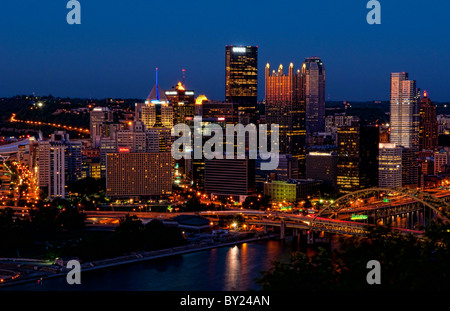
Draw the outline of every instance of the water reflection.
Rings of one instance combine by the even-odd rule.
[[[81,285],[68,285],[64,277],[52,279],[46,279],[39,286],[34,282],[11,287],[2,288],[2,290],[74,290],[93,291],[97,290],[110,291],[120,290],[149,291],[207,291],[211,290],[218,291],[243,290],[259,290],[259,285],[254,281],[261,276],[260,272],[271,268],[273,261],[288,262],[292,251],[298,249],[296,238],[284,241],[272,240],[247,243],[230,247],[225,247],[143,262],[114,267],[103,270],[99,270],[82,273]]]
[[[239,264],[239,250],[238,246],[232,246],[227,253],[226,259],[225,274],[226,290],[236,290],[237,284]]]

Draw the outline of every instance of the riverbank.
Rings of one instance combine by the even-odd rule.
[[[81,272],[103,269],[116,266],[128,264],[171,256],[179,255],[211,249],[270,239],[279,238],[279,235],[274,234],[266,235],[256,234],[249,238],[248,233],[232,234],[220,242],[217,241],[201,242],[197,244],[190,244],[178,247],[153,251],[143,252],[137,252],[123,256],[94,261],[81,263]],[[18,270],[21,276],[7,282],[0,283],[0,288],[6,286],[11,287],[24,283],[39,282],[49,278],[65,277],[69,270],[63,265],[54,264],[42,266],[32,265],[20,265],[15,269],[10,265],[7,266],[8,269]],[[0,264],[0,268],[4,266],[4,264]]]

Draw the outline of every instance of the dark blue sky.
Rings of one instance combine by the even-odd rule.
[[[155,82],[154,68],[159,67],[161,88],[168,89],[181,79],[181,69],[185,67],[187,87],[212,99],[224,100],[224,80],[225,44],[259,45],[259,99],[264,98],[264,66],[268,62],[275,68],[281,63],[287,67],[290,61],[298,68],[306,56],[320,56],[326,67],[326,91],[331,100],[385,100],[389,98],[389,72],[406,71],[422,90],[426,89],[434,101],[450,100],[449,74],[450,70],[450,1],[381,0],[381,25],[367,25],[366,20],[366,0],[267,1],[263,0],[193,1],[165,0],[127,1],[81,0],[81,25],[67,25],[67,0],[40,1],[36,0],[2,0],[0,6],[0,96],[12,96],[18,94],[29,94],[80,97],[129,97],[146,98]]]

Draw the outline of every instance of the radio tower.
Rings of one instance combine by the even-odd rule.
[[[183,87],[186,88],[185,81],[186,76],[185,75],[186,70],[184,69],[182,69],[182,79]]]

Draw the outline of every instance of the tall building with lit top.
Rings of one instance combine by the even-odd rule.
[[[146,132],[150,132],[157,133],[159,137],[160,152],[170,152],[173,140],[171,134],[171,130],[174,124],[174,112],[172,104],[169,101],[165,94],[161,89],[158,83],[158,70],[156,70],[156,83],[155,85],[146,99],[145,103],[136,104],[135,111],[135,120],[143,123]],[[153,137],[153,134],[146,135]]]
[[[372,126],[362,126],[356,122],[350,126],[343,126],[338,128],[338,151],[337,174],[337,184],[339,192],[346,193],[378,185],[378,155],[379,133],[378,127]]]
[[[306,178],[308,179],[321,180],[325,184],[332,185],[330,186],[336,187],[337,177],[337,162],[338,158],[336,153],[324,152],[310,152],[306,156]]]
[[[325,66],[319,57],[307,57],[302,65],[301,72],[302,83],[301,88],[301,94],[302,98],[305,102],[306,114],[306,131],[309,133],[320,132],[324,132],[325,128]]]
[[[418,90],[416,87],[416,81],[412,80],[408,80],[408,73],[401,72],[399,73],[391,73],[391,85],[390,108],[390,142],[405,148],[411,148],[418,151],[419,145],[419,125],[420,121],[419,114],[419,104],[418,99],[420,95]]]
[[[393,143],[379,143],[379,155],[378,159],[379,163],[378,174],[378,186],[381,188],[397,188],[402,186],[402,147],[397,146]]]
[[[305,164],[305,146],[306,140],[305,107],[305,102],[301,100],[301,79],[300,70],[295,71],[292,62],[289,67],[286,75],[281,64],[277,71],[270,71],[270,64],[267,64],[265,70],[265,104],[266,122],[268,125],[279,124],[279,149],[281,154],[290,154],[296,158],[299,162],[300,175],[304,176]]]
[[[169,102],[167,98],[160,88],[158,84],[156,84],[147,98],[144,105],[140,106],[140,113],[139,113],[141,120],[147,128],[160,127],[172,128],[173,124],[173,115],[174,117],[173,106]]]
[[[98,148],[100,145],[100,141],[102,137],[106,137],[108,133],[107,132],[107,123],[113,121],[113,114],[111,110],[107,107],[95,107],[90,113],[90,134],[94,148]]]
[[[165,91],[165,95],[169,103],[173,108],[173,125],[182,123],[187,124],[193,119],[195,112],[195,96],[193,90],[186,90],[184,85],[180,82],[178,82],[177,86],[171,89]]]
[[[257,92],[258,81],[257,80],[257,62],[258,46],[232,46],[226,46],[225,71],[225,98],[227,102],[237,103],[237,111],[242,120],[241,123],[248,121],[256,124],[256,118]]]
[[[435,150],[438,146],[438,125],[436,113],[436,106],[427,95],[427,92],[425,91],[423,96],[420,100],[420,117],[419,136],[419,140],[420,150]]]

